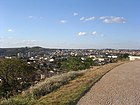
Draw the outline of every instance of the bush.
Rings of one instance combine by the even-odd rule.
[[[68,84],[66,83],[70,83],[68,82],[74,79],[79,76],[83,75],[83,71],[79,72],[78,71],[76,72],[72,71],[72,72],[65,73],[60,75],[45,79],[44,81],[40,83],[35,85],[35,86],[31,88],[30,92],[33,96],[35,99],[41,98],[40,97],[45,95],[57,89],[63,85]]]
[[[16,96],[17,97],[10,98],[6,100],[7,99],[0,101],[0,105],[34,105],[36,101],[32,98],[30,96],[26,97]]]
[[[27,62],[23,60],[17,59],[0,59],[0,77],[1,81],[0,86],[0,98],[9,98],[9,97],[17,94],[23,90],[29,87],[33,81],[32,79],[35,74],[36,70],[33,66],[27,64]],[[26,87],[23,87],[23,84],[21,83],[25,83]]]
[[[34,105],[39,98],[55,90],[68,83],[70,82],[68,81],[70,81],[78,77],[78,76],[82,76],[85,72],[86,71],[73,71],[71,72],[70,72],[59,75],[49,78],[46,78],[43,82],[39,82],[41,83],[35,85],[35,86],[24,92],[25,94],[15,96],[10,98],[6,100],[7,99],[2,100],[1,98],[0,105]]]

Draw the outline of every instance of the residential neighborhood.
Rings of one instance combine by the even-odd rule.
[[[16,58],[20,59],[24,59],[27,63],[29,65],[33,65],[37,70],[36,82],[46,78],[46,77],[50,77],[54,75],[60,74],[66,72],[68,72],[70,68],[66,68],[64,64],[64,62],[68,61],[71,57],[79,57],[81,61],[79,61],[84,63],[86,60],[87,59],[91,59],[92,61],[92,65],[90,66],[98,66],[107,64],[113,62],[117,62],[117,60],[121,58],[125,58],[129,57],[128,59],[132,60],[136,58],[140,59],[140,50],[132,50],[122,49],[118,50],[112,49],[52,49],[37,47],[26,47],[24,48],[20,48],[2,49],[1,47],[0,52],[0,58],[9,59]],[[11,53],[8,52],[10,51]]]

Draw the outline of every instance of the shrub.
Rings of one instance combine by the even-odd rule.
[[[65,73],[60,75],[45,79],[44,81],[40,83],[35,85],[35,86],[31,88],[30,92],[36,100],[37,97],[37,99],[40,98],[40,97],[45,95],[57,89],[63,85],[68,84],[66,83],[70,83],[68,82],[74,79],[79,76],[83,75],[84,72],[82,71],[73,71],[71,72]]]
[[[32,96],[25,97],[19,96],[18,94],[18,96],[11,98],[10,98],[6,100],[6,99],[1,101],[0,104],[1,105],[34,105],[35,104],[35,100],[32,98],[30,97]]]

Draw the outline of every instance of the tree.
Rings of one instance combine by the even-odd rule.
[[[0,77],[1,81],[0,86],[0,97],[4,97],[7,98],[18,93],[20,91],[21,91],[29,86],[33,81],[33,77],[35,73],[35,68],[30,65],[27,64],[24,60],[16,59],[4,59],[0,60]]]
[[[129,58],[129,54],[125,53],[126,54],[120,54],[118,57],[119,60],[128,60]]]
[[[77,70],[81,70],[86,69],[93,65],[93,60],[90,58],[86,58],[83,60],[82,61],[81,57],[70,57],[65,61],[64,61],[60,64],[63,64],[61,66],[63,69],[75,71]]]

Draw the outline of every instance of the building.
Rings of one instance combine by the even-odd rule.
[[[131,61],[136,60],[140,60],[140,56],[129,56],[129,60]]]

